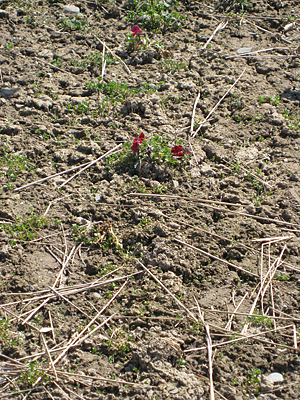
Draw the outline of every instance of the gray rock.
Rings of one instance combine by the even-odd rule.
[[[267,394],[261,394],[258,399],[259,400],[278,400],[278,397],[276,395],[269,393]]]
[[[220,389],[220,393],[229,400],[235,400],[236,396],[236,389],[234,387],[230,386],[222,386]]]
[[[205,164],[201,167],[200,171],[202,175],[207,176],[214,176],[215,174],[213,170],[209,165]]]
[[[73,5],[68,5],[64,7],[63,12],[63,13],[78,14],[80,11],[81,10],[77,7]]]
[[[178,83],[177,88],[180,90],[190,90],[196,87],[195,83],[194,83],[190,81],[182,81]]]
[[[31,99],[30,104],[31,105],[38,109],[43,110],[47,110],[47,111],[52,107],[53,103],[51,99],[46,97],[44,98],[37,98]]]
[[[7,19],[9,18],[9,13],[7,11],[1,10],[0,11],[0,18]]]
[[[0,92],[0,97],[2,97],[6,99],[8,99],[12,97],[18,97],[14,95],[21,89],[19,87],[16,87],[12,88],[3,88]]]
[[[245,48],[241,48],[237,50],[237,54],[241,54],[250,53],[252,51],[252,47],[243,47]]]
[[[268,377],[275,383],[278,382],[283,382],[284,379],[282,374],[275,372],[271,373]]]
[[[263,393],[271,391],[274,387],[274,383],[272,379],[268,376],[262,375],[261,380],[261,392],[263,392]]]

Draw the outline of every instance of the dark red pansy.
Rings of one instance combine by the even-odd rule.
[[[142,34],[143,33],[141,28],[137,25],[134,25],[131,30],[133,35],[134,36],[138,34]]]
[[[178,155],[176,154],[183,151],[183,147],[181,146],[175,145],[177,146],[174,146],[171,150],[171,151],[173,155]]]
[[[143,132],[139,136],[139,137],[134,138],[133,142],[130,148],[135,154],[138,154],[139,152],[140,145],[141,145],[144,139],[146,139],[146,138]]]

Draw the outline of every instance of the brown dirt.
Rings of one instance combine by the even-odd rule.
[[[0,174],[1,193],[0,202],[0,303],[0,390],[3,396],[19,390],[31,390],[13,398],[56,399],[210,399],[206,331],[199,318],[196,299],[210,328],[213,348],[213,378],[217,398],[232,400],[255,399],[300,399],[300,357],[293,338],[300,321],[299,207],[300,203],[299,162],[300,131],[299,25],[288,25],[299,18],[299,1],[270,0],[256,1],[233,1],[179,2],[178,13],[187,16],[179,30],[152,33],[145,31],[151,43],[156,40],[164,44],[128,53],[125,44],[132,25],[127,19],[126,2],[76,2],[87,24],[79,30],[63,28],[65,2],[40,0],[31,2],[1,0],[1,5]],[[244,74],[191,143],[198,165],[192,156],[188,165],[123,164],[103,159],[60,189],[60,184],[75,172],[55,177],[20,191],[15,189],[34,181],[96,159],[119,143],[130,142],[142,132],[149,138],[158,134],[174,143],[176,137],[186,143],[186,131],[175,132],[189,126],[196,97],[201,94],[195,117],[196,124],[203,120],[245,68]],[[119,58],[107,63],[105,82],[125,82],[131,90],[122,101],[102,109],[105,95],[90,91],[86,85],[101,76],[101,66],[87,58],[92,53],[102,59],[102,47],[95,35],[107,44],[131,70],[127,73]],[[252,239],[292,236],[265,247],[263,274],[284,249],[282,260],[272,280],[273,302],[270,289],[266,291],[263,307],[260,298],[254,312],[266,315],[247,318],[259,287],[261,244]],[[57,382],[47,354],[34,356],[45,350],[42,334],[49,348],[62,347],[85,327],[113,297],[111,302],[92,326],[111,316],[110,320],[78,346],[71,349],[56,364]],[[101,286],[61,297],[53,297],[25,324],[26,313],[43,303],[42,295],[47,296],[69,254],[71,258],[55,288],[68,288],[101,280],[109,281]],[[248,322],[248,334],[263,334],[256,338],[220,345],[236,337]],[[229,25],[216,35],[205,50],[204,45],[220,22],[227,20]],[[247,297],[233,319],[231,331],[225,329],[230,314],[247,293]],[[265,378],[272,372],[281,372],[284,382],[272,384]],[[236,52],[243,48],[267,51],[241,58]],[[178,197],[133,197],[132,193],[173,195]],[[294,328],[267,333],[263,331],[293,324]],[[229,206],[200,202],[196,199],[233,203]],[[49,312],[52,318],[55,335],[40,330],[51,326]],[[174,239],[194,246],[208,254],[190,248]],[[22,363],[18,370],[11,359]],[[276,326],[273,317],[272,306],[276,309]],[[61,353],[52,352],[53,361]]]

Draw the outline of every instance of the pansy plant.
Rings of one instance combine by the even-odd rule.
[[[143,132],[139,136],[134,139],[130,148],[134,152],[136,157],[140,160],[161,164],[166,162],[170,164],[175,164],[179,162],[183,164],[189,161],[190,151],[189,149],[184,147],[181,145],[176,145],[171,148],[169,144],[170,140],[162,138],[161,136],[157,135],[147,139]]]
[[[134,25],[131,30],[131,33],[126,35],[127,39],[126,48],[127,46],[127,51],[131,53],[132,52],[139,50],[144,50],[147,46],[149,44],[149,40],[144,34],[142,30],[138,25]]]

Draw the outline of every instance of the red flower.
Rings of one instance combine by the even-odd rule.
[[[131,30],[133,35],[134,36],[138,34],[142,34],[143,33],[141,28],[137,25],[134,25]]]
[[[179,161],[183,156],[184,158],[184,154],[183,147],[181,146],[175,145],[177,146],[174,146],[171,150],[172,155],[173,157],[178,159]]]
[[[145,133],[141,133],[139,136],[134,139],[132,144],[130,148],[135,154],[138,154],[139,152],[139,148],[142,143],[144,139],[146,139],[145,135],[143,134]]]

